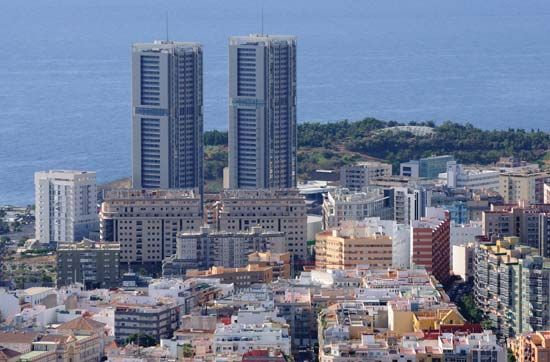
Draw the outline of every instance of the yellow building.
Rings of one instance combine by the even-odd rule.
[[[357,266],[366,265],[373,269],[384,269],[392,266],[392,241],[391,237],[381,232],[377,228],[358,221],[346,221],[339,227],[327,230],[316,235],[316,267],[319,269],[355,269]]]
[[[545,362],[550,361],[550,331],[538,331],[540,332],[527,333],[508,340],[508,346],[514,355],[517,361],[526,362]]]

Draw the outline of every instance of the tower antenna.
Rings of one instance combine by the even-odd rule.
[[[264,33],[264,4],[262,1],[261,14],[261,34],[263,37]]]
[[[165,19],[166,41],[169,41],[169,27],[168,12],[166,12],[165,15]]]

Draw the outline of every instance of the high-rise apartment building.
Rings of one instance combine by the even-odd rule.
[[[132,58],[132,159],[133,169],[132,182],[134,188],[198,188],[202,192],[203,182],[203,107],[202,48],[200,44],[168,41],[156,41],[152,43],[134,44]]]
[[[251,35],[247,36],[230,37],[229,43],[229,188],[290,188],[296,186],[296,160],[297,142],[296,133],[297,129],[296,118],[296,38],[291,36]]]
[[[411,223],[411,239],[412,243],[411,252],[411,263],[420,266],[424,266],[428,272],[432,274],[440,283],[446,283],[450,277],[450,216],[448,212],[442,209],[429,207],[426,211],[426,216]]]
[[[88,236],[91,231],[96,231],[98,227],[96,172],[59,170],[35,172],[35,236],[40,243],[61,242],[72,242],[79,241]]]
[[[225,190],[221,195],[218,213],[218,226],[220,230],[233,231],[246,231],[257,225],[261,226],[264,231],[285,232],[286,249],[293,257],[297,266],[296,259],[306,260],[307,254],[307,219],[305,198],[301,195],[297,189],[261,189],[259,190]]]
[[[539,256],[537,250],[527,246],[521,246],[519,238],[515,237],[506,237],[491,244],[478,245],[475,255],[474,278],[474,289],[477,306],[482,310],[500,336],[508,338],[521,333],[546,330],[550,329],[550,260]]]
[[[120,261],[124,263],[155,263],[160,265],[163,259],[172,255],[176,252],[176,238],[178,232],[198,230],[203,222],[201,198],[196,189],[144,190],[127,189],[129,190],[114,190],[106,193],[100,210],[100,236],[102,241],[117,241],[120,245]]]

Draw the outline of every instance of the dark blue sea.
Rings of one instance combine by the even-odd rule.
[[[205,129],[225,129],[227,124],[227,40],[229,36],[260,32],[262,7],[264,11],[264,33],[298,35],[298,121],[317,120],[359,119],[368,116],[397,121],[425,120],[470,122],[482,128],[501,128],[518,127],[550,130],[550,1],[546,0],[339,0],[335,1],[291,0],[91,0],[87,1],[71,0],[0,0],[1,51],[0,62],[0,203],[24,204],[33,202],[33,172],[57,168],[96,170],[101,182],[130,175],[130,43],[165,38],[168,17],[168,37],[173,40],[198,41],[204,44]]]

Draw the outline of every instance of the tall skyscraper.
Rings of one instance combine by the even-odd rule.
[[[202,69],[202,46],[197,43],[185,43],[169,41],[155,41],[154,43],[134,44],[132,59],[132,101],[133,133],[132,142],[133,176],[132,180],[134,188],[199,188],[202,194],[203,180],[203,92]]]
[[[78,242],[89,235],[90,231],[98,231],[99,223],[97,207],[96,172],[57,170],[55,171],[35,172],[35,236],[41,243],[60,242]]]
[[[297,145],[296,130],[296,37],[286,36],[251,35],[240,37],[231,37],[229,47],[229,188],[290,188],[296,186],[296,153]]]

